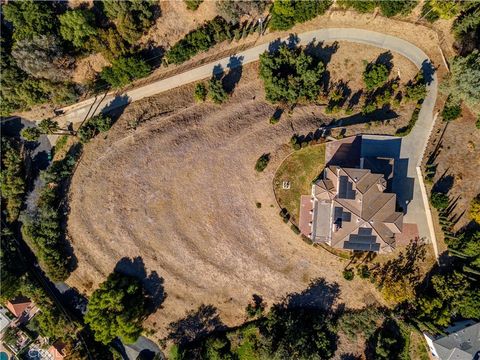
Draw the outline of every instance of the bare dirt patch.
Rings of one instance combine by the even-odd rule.
[[[372,284],[360,281],[346,282],[341,273],[346,262],[322,249],[314,248],[302,242],[279,217],[272,187],[274,172],[291,149],[288,142],[294,132],[309,132],[318,127],[319,120],[300,109],[274,126],[268,122],[276,108],[266,102],[255,64],[243,68],[243,76],[231,99],[222,106],[193,103],[193,84],[131,105],[105,137],[99,137],[86,145],[84,155],[71,183],[68,229],[79,266],[68,281],[83,291],[91,292],[112,270],[122,257],[141,256],[150,272],[154,270],[163,278],[167,296],[162,308],[151,316],[150,323],[161,337],[167,324],[184,316],[186,310],[197,308],[201,304],[211,304],[219,309],[222,321],[230,326],[244,321],[244,308],[254,293],[261,295],[270,305],[288,293],[304,289],[311,279],[322,277],[331,282],[338,282],[341,290],[339,301],[352,308],[382,301]],[[257,173],[254,169],[256,160],[263,153],[271,153],[271,160],[265,172]],[[256,202],[263,203],[261,208],[256,208]]]
[[[436,172],[432,186],[441,191],[448,191],[450,198],[457,201],[456,206],[453,213],[458,220],[455,227],[457,230],[468,224],[471,220],[468,215],[471,200],[480,192],[480,130],[475,127],[476,118],[467,107],[463,106],[462,111],[462,117],[449,123],[445,132],[444,131],[446,123],[441,120],[440,115],[436,122],[428,145],[424,162],[425,163],[432,152],[438,147],[440,152],[433,163],[437,164]]]

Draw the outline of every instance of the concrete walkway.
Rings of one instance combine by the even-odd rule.
[[[419,69],[423,69],[428,82],[427,95],[421,108],[417,122],[410,134],[402,139],[400,158],[408,159],[408,177],[413,179],[413,198],[408,205],[408,210],[404,221],[418,224],[420,236],[435,243],[435,236],[431,219],[427,219],[427,210],[424,203],[425,193],[422,198],[421,180],[417,168],[420,164],[434,123],[433,112],[437,95],[437,78],[426,54],[416,46],[402,39],[388,35],[366,30],[353,28],[328,28],[297,34],[298,45],[305,45],[313,41],[325,42],[340,41],[346,41],[374,46],[398,53],[412,61]],[[110,110],[144,98],[152,96],[179,86],[210,77],[215,69],[219,67],[225,69],[250,63],[258,60],[260,54],[269,49],[270,44],[262,44],[232,56],[236,59],[233,63],[230,56],[185,72],[126,92],[120,95],[112,93],[101,99],[92,98],[65,108],[65,114],[56,119],[62,124],[65,120],[74,123],[80,122],[86,117],[104,111]],[[404,183],[405,188],[412,184]],[[412,192],[411,188],[404,191]],[[91,108],[95,109],[89,114]],[[435,244],[434,249],[438,248]]]

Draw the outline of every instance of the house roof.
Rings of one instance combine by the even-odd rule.
[[[49,347],[48,352],[52,355],[54,360],[63,360],[66,355],[65,347],[66,349],[66,344],[59,340],[57,340]]]
[[[17,296],[17,297],[9,301],[7,301],[6,306],[11,313],[16,317],[20,317],[22,314],[32,303],[30,299],[26,297],[22,296]]]
[[[432,342],[441,360],[470,360],[474,359],[476,354],[480,354],[480,323],[475,324],[452,333],[447,336],[439,338]]]
[[[331,200],[331,209],[328,224],[324,225],[332,228],[330,245],[335,247],[353,250],[378,251],[387,251],[392,250],[395,244],[395,234],[401,232],[403,224],[403,213],[395,211],[396,205],[396,195],[392,193],[386,193],[386,181],[384,175],[372,173],[370,169],[354,168],[344,168],[337,166],[328,166],[324,172],[324,178],[316,182],[314,186],[314,195],[318,201]],[[319,223],[316,219],[316,211],[314,211],[313,223]],[[319,229],[315,232],[327,233]]]

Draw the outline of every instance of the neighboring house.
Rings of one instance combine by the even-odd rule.
[[[63,360],[66,356],[67,355],[66,350],[66,344],[58,340],[52,344],[48,350],[48,352],[51,356],[52,360]]]
[[[387,181],[391,179],[392,173],[373,173],[370,169],[375,167],[376,159],[362,159],[359,168],[351,168],[332,165],[326,167],[321,178],[312,185],[311,195],[301,197],[299,228],[302,233],[316,243],[325,243],[335,248],[356,251],[391,252],[395,247],[395,236],[402,232],[403,220],[403,212],[396,212],[396,194],[387,192]],[[378,159],[378,163],[390,164],[389,168],[393,169],[391,163],[394,159]],[[363,167],[367,160],[370,164],[369,169]]]
[[[17,296],[17,297],[7,302],[6,305],[7,309],[14,315],[16,319],[15,321],[15,325],[23,324],[31,320],[39,310],[35,305],[29,298],[22,296]]]
[[[446,330],[447,335],[445,336],[434,337],[424,333],[426,341],[434,358],[442,360],[476,360],[480,359],[480,323],[475,323],[472,321],[466,321],[458,324]]]
[[[11,321],[7,314],[7,310],[3,308],[0,307],[0,333],[1,333],[10,325]]]

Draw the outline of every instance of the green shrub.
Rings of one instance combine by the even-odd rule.
[[[438,210],[443,210],[447,208],[449,203],[449,199],[448,195],[443,193],[437,192],[432,192],[431,195],[430,199],[432,206]]]
[[[395,136],[403,137],[409,134],[415,125],[416,121],[417,121],[419,116],[420,108],[416,107],[413,112],[408,124],[405,126],[396,130]]]
[[[355,275],[353,270],[351,269],[344,269],[342,274],[344,278],[344,279],[349,281],[353,280]]]
[[[446,122],[452,121],[456,119],[461,116],[461,104],[458,102],[454,101],[449,97],[446,102],[441,114],[444,121],[448,121]]]
[[[297,235],[299,235],[301,232],[299,228],[294,224],[290,224],[292,225],[290,227],[293,232]]]
[[[366,279],[370,277],[371,273],[367,265],[362,265],[358,267],[357,271],[357,275],[362,279]]]
[[[230,33],[233,29],[232,25],[228,23],[221,17],[217,17],[212,20],[207,22],[197,29],[189,33],[182,39],[172,46],[166,53],[165,57],[169,63],[179,64],[189,59],[199,53],[207,50],[216,44],[231,38],[231,34]]]
[[[187,9],[194,11],[197,10],[201,3],[203,3],[204,0],[184,0],[184,2],[186,5]]]
[[[294,26],[297,23],[301,23],[312,19],[321,14],[325,13],[327,9],[331,6],[332,2],[331,0],[316,0],[304,1],[284,0],[274,1],[270,12],[271,18],[269,24],[269,28],[273,30],[287,30]]]
[[[112,66],[104,68],[100,74],[101,78],[115,88],[121,87],[127,85],[134,80],[140,78],[147,76],[150,72],[151,68],[146,62],[140,59],[133,57],[122,57],[112,62]]]
[[[262,206],[263,205],[259,202],[256,202],[256,206],[257,208],[261,208]]]
[[[480,129],[480,115],[478,115],[477,119],[475,124],[477,129]]]
[[[208,92],[208,91],[204,83],[197,83],[195,87],[194,93],[194,97],[195,101],[200,102],[204,102],[206,99]]]
[[[273,103],[279,102],[293,104],[299,101],[315,101],[321,90],[321,80],[325,69],[323,63],[318,59],[299,48],[291,49],[283,42],[277,52],[266,52],[260,55],[260,76],[264,83],[267,100]]]
[[[93,117],[86,121],[78,131],[78,137],[82,143],[86,143],[100,132],[105,132],[109,130],[113,124],[113,120],[107,115],[100,114]]]
[[[209,80],[208,92],[208,96],[211,101],[217,104],[220,104],[224,102],[228,97],[228,95],[223,86],[222,81],[212,77],[210,81]]]
[[[409,14],[417,4],[417,0],[398,0],[390,1],[379,1],[378,4],[380,8],[382,15],[389,17],[394,16],[399,14],[404,16]]]
[[[279,122],[280,119],[277,117],[272,116],[269,121],[269,123],[273,125]]]
[[[363,79],[368,90],[371,90],[385,84],[388,79],[389,74],[389,70],[385,65],[381,64],[368,64],[363,74]]]
[[[347,9],[348,8],[352,8],[357,11],[361,13],[369,13],[374,11],[377,5],[377,1],[375,0],[365,0],[361,1],[353,0],[338,0],[337,3],[340,7]]]
[[[414,81],[407,84],[406,89],[405,97],[407,100],[414,101],[420,101],[424,99],[426,95],[426,85],[422,72],[419,72],[416,76]]]
[[[372,113],[376,110],[377,110],[377,107],[375,103],[373,102],[369,102],[371,103],[366,103],[362,108],[362,114],[365,115]]]
[[[255,168],[256,172],[260,172],[264,171],[268,164],[270,160],[270,154],[266,153],[259,157],[259,158],[256,163]]]

